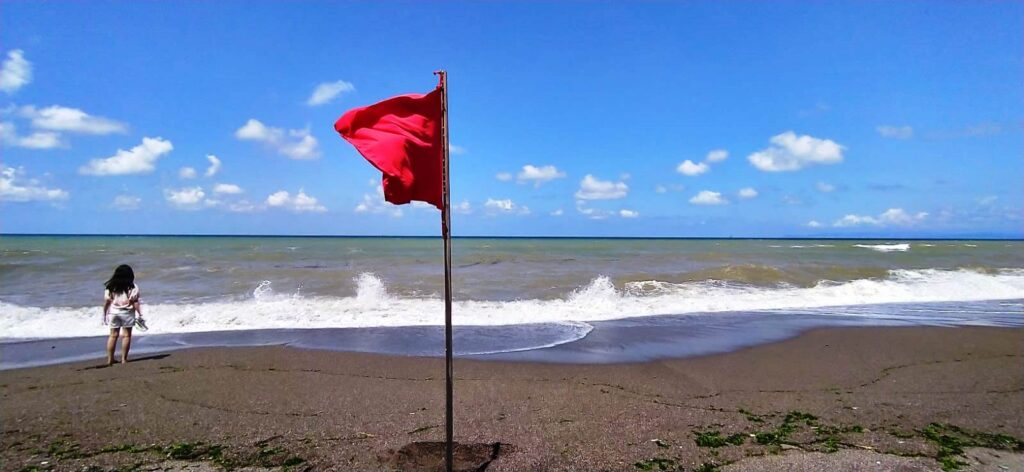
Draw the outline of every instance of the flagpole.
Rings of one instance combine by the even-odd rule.
[[[444,249],[445,279],[445,353],[446,375],[446,408],[445,412],[446,424],[446,472],[453,472],[453,466],[453,357],[452,338],[453,334],[452,321],[451,266],[450,206],[449,142],[447,79],[446,71],[441,70],[434,73],[439,76],[442,90],[442,121],[443,155],[442,172],[443,206],[441,215],[442,219],[442,234]]]

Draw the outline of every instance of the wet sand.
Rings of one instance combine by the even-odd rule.
[[[628,364],[569,364],[456,360],[456,437],[460,442],[479,444],[464,451],[477,464],[492,459],[486,470],[691,470],[711,463],[728,470],[942,470],[937,459],[965,462],[980,470],[1018,462],[1024,428],[1024,328],[819,328],[788,340],[716,355]],[[106,470],[122,467],[285,467],[294,470],[382,470],[428,464],[436,448],[424,443],[399,451],[410,443],[443,440],[443,359],[333,352],[279,347],[197,348],[139,357],[128,365],[98,368],[91,362],[0,371],[1,469],[81,470],[91,465]],[[962,452],[937,447],[942,436],[953,439]]]

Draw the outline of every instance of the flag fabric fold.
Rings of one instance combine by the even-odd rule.
[[[364,107],[352,109],[339,118],[335,124],[335,130],[346,140],[353,145],[362,156],[381,172],[385,200],[394,204],[405,204],[414,201],[423,201],[443,210],[442,181],[443,138],[442,133],[442,91],[440,87],[429,93],[401,95]]]

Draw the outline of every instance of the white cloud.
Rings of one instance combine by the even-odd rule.
[[[239,201],[228,204],[227,209],[232,212],[241,213],[250,213],[265,209],[261,206],[256,205],[246,200],[239,200]]]
[[[564,212],[562,209],[557,209],[549,213],[550,216],[557,216],[555,217],[561,216],[565,213]]]
[[[31,82],[32,78],[32,64],[24,58],[24,51],[17,49],[8,52],[7,57],[4,61],[0,70],[0,90],[8,94],[12,94],[25,85]]]
[[[521,171],[517,174],[517,182],[522,183],[533,182],[535,188],[544,183],[559,178],[563,178],[567,175],[552,165],[537,167],[529,164],[524,166]]]
[[[757,190],[751,187],[747,187],[739,190],[738,195],[740,198],[749,199],[754,198],[758,196]]]
[[[583,200],[592,200],[617,199],[625,197],[628,193],[629,187],[623,182],[601,181],[588,173],[581,182],[578,190],[575,194],[575,198]]]
[[[513,176],[511,173],[506,172],[502,172],[495,175],[496,179],[500,181],[508,181],[512,180]]]
[[[705,163],[695,163],[690,160],[685,160],[677,166],[677,172],[687,176],[696,176],[707,172],[711,168]]]
[[[495,212],[525,215],[530,214],[529,208],[524,206],[519,206],[510,199],[499,199],[488,198],[484,205],[485,208],[492,214]]]
[[[831,140],[815,138],[808,135],[797,136],[794,132],[788,131],[770,138],[773,146],[754,153],[748,156],[748,160],[759,170],[770,172],[793,171],[815,164],[834,164],[842,162],[845,147]]]
[[[128,151],[119,149],[114,156],[103,159],[93,159],[86,165],[79,168],[79,173],[98,176],[148,173],[154,170],[157,159],[173,149],[172,143],[159,137],[155,138],[145,137],[140,145],[134,147]]]
[[[818,228],[822,226],[823,225],[819,222],[815,220],[811,220],[805,225],[811,228]]]
[[[928,217],[928,212],[919,212],[913,215],[909,214],[901,208],[893,208],[887,210],[880,215],[879,219],[882,224],[905,225],[911,225],[921,221]]]
[[[213,188],[213,192],[216,194],[238,194],[243,193],[242,188],[235,184],[217,183]]]
[[[876,127],[876,130],[882,137],[894,139],[908,139],[912,137],[914,132],[912,126],[900,126],[882,125]]]
[[[706,162],[715,163],[721,162],[727,159],[729,155],[728,151],[724,149],[716,149],[711,151],[706,155],[705,160]]]
[[[141,202],[141,198],[137,196],[125,195],[117,195],[114,199],[111,205],[114,208],[121,211],[128,211],[137,210],[139,207]]]
[[[689,200],[690,204],[701,205],[719,205],[726,204],[729,202],[722,197],[721,193],[712,191],[705,190],[700,192]]]
[[[452,210],[456,213],[461,214],[472,214],[472,206],[468,200],[464,200],[460,203],[452,206]],[[436,208],[432,205],[427,205],[431,208]]]
[[[204,174],[207,178],[215,176],[219,171],[221,167],[221,162],[216,156],[212,155],[205,156],[210,163]]]
[[[821,191],[819,192],[827,193],[831,192],[835,190],[835,186],[824,182],[823,182],[818,181],[816,185],[817,190]]]
[[[198,187],[189,187],[178,189],[165,189],[164,194],[166,201],[176,208],[193,210],[198,209],[205,196],[205,193],[202,188]]]
[[[468,150],[464,147],[457,145],[453,144],[449,146],[449,153],[452,155],[464,155],[468,153]]]
[[[576,200],[576,208],[579,213],[585,216],[589,219],[596,220],[603,220],[615,214],[614,212],[587,207],[587,202],[583,200]]]
[[[354,85],[343,80],[339,80],[335,82],[327,82],[317,85],[306,103],[310,106],[317,106],[325,104],[329,102],[341,94],[351,92],[355,90]]]
[[[193,179],[198,175],[195,169],[191,167],[183,167],[179,169],[179,178],[184,179]]]
[[[37,179],[24,179],[25,172],[23,168],[12,168],[0,164],[0,201],[15,202],[46,201],[52,202],[66,200],[69,195],[64,189],[44,187]]]
[[[320,156],[317,139],[311,135],[309,129],[301,130],[294,129],[286,131],[281,128],[268,127],[259,121],[251,118],[248,122],[235,132],[236,139],[260,142],[279,153],[293,159],[314,159]]]
[[[626,209],[623,209],[619,211],[619,215],[623,218],[637,218],[639,215],[639,213],[635,211]]]
[[[667,192],[668,190],[665,186],[661,185],[656,185],[654,189],[656,193],[662,194]]]
[[[103,117],[93,116],[79,109],[59,106],[54,106],[38,109],[30,105],[21,107],[18,113],[23,117],[29,119],[33,128],[52,131],[99,135],[103,135],[128,132],[125,124]]]
[[[26,136],[18,136],[14,123],[8,122],[0,122],[0,142],[7,146],[17,147],[31,149],[51,149],[65,147],[58,133],[44,131],[39,133],[38,131]]]
[[[921,222],[927,218],[929,214],[926,212],[919,212],[913,215],[908,213],[901,208],[891,208],[877,216],[848,214],[833,223],[833,227],[848,227],[864,225],[886,226],[884,225],[910,226]]]
[[[267,197],[266,204],[271,207],[284,208],[296,212],[324,212],[328,210],[325,206],[320,204],[316,198],[305,194],[304,190],[300,189],[296,195],[292,196],[286,191],[282,190],[274,193]]]
[[[382,185],[376,181],[370,180],[368,184],[375,187],[375,194],[364,194],[362,202],[357,205],[354,210],[357,213],[371,213],[375,214],[386,213],[396,218],[404,216],[401,207],[386,202]]]

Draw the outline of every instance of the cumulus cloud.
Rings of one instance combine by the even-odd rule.
[[[342,94],[351,92],[355,90],[354,85],[343,80],[339,80],[334,82],[325,82],[317,85],[306,103],[310,106],[317,106],[325,104]]]
[[[575,198],[582,200],[593,200],[616,199],[625,197],[628,193],[629,188],[624,182],[602,181],[590,174],[588,174],[581,180],[579,189],[575,194]]]
[[[912,126],[902,126],[882,125],[876,127],[876,131],[884,138],[899,139],[908,139],[913,137],[914,132]]]
[[[32,134],[23,136],[18,134],[15,125],[10,122],[0,122],[0,142],[6,146],[17,147],[29,149],[51,149],[65,147],[65,146],[58,133],[45,131],[41,132],[33,132]]]
[[[768,172],[795,171],[811,165],[820,164],[836,164],[842,162],[845,147],[831,140],[817,138],[807,135],[797,136],[793,131],[788,131],[771,138],[772,146],[752,154],[748,156],[749,162],[760,170]]]
[[[827,193],[831,192],[835,190],[835,186],[824,182],[823,182],[818,181],[816,185],[817,190],[821,191],[819,192]]]
[[[919,212],[915,214],[911,214],[900,208],[891,208],[877,216],[848,214],[833,223],[833,227],[848,227],[865,225],[884,226],[888,225],[903,226],[910,226],[916,224],[925,220],[930,215],[926,212]]]
[[[678,173],[688,176],[696,176],[707,172],[711,168],[705,163],[695,163],[690,160],[686,160],[678,165],[676,169]]]
[[[484,205],[490,214],[499,213],[517,214],[524,215],[531,213],[528,207],[518,205],[510,199],[498,199],[488,198]]]
[[[32,81],[32,65],[29,61],[25,59],[23,50],[17,49],[8,52],[7,57],[3,62],[0,68],[0,90],[8,94],[12,94]]]
[[[116,209],[122,211],[130,211],[137,210],[141,203],[141,198],[137,196],[125,195],[118,195],[113,200],[111,206]]]
[[[165,189],[164,194],[166,201],[176,208],[192,210],[199,209],[203,200],[206,195],[202,188],[198,187],[189,187],[177,189]]]
[[[141,144],[127,151],[119,149],[114,156],[103,159],[93,159],[86,165],[79,168],[79,174],[102,176],[135,174],[152,172],[155,168],[156,161],[163,155],[170,152],[173,148],[172,143],[159,137],[155,138],[144,137]]]
[[[269,195],[266,200],[266,204],[271,207],[282,208],[295,212],[324,212],[328,210],[324,205],[320,204],[316,198],[306,194],[302,188],[296,195],[292,196],[289,192],[282,190]]]
[[[183,167],[179,169],[179,178],[184,179],[193,179],[198,175],[195,169],[191,167]]]
[[[625,209],[621,209],[619,212],[619,216],[623,218],[637,218],[640,214],[636,211]]]
[[[212,155],[205,156],[210,163],[204,174],[207,178],[215,176],[219,171],[221,167],[221,162],[216,156]]]
[[[728,204],[727,200],[723,198],[721,193],[712,191],[705,190],[700,192],[689,200],[690,203],[696,205],[717,205]]]
[[[560,171],[553,165],[549,165],[538,167],[529,164],[524,166],[520,172],[516,176],[517,182],[522,183],[532,182],[535,188],[546,182],[567,176],[564,172]]]
[[[500,181],[510,181],[513,179],[513,175],[511,173],[505,172],[501,172],[497,174],[496,173],[495,178]]]
[[[79,109],[59,106],[52,106],[38,109],[31,105],[20,107],[18,114],[30,121],[33,128],[51,131],[98,135],[103,135],[128,132],[125,124],[107,118],[91,115]]]
[[[751,187],[747,187],[739,190],[738,195],[740,198],[749,199],[754,198],[758,196],[757,190]]]
[[[259,142],[278,153],[293,159],[314,159],[319,157],[318,141],[310,133],[308,129],[300,130],[296,129],[288,130],[267,126],[255,119],[251,119],[234,133],[237,139]]]
[[[805,225],[811,228],[818,228],[822,226],[823,225],[819,222],[815,220],[811,220]]]
[[[549,215],[552,216],[557,216],[555,217],[561,216],[565,213],[564,212],[562,209],[557,209],[555,210],[550,212]]]
[[[46,187],[36,179],[30,178],[25,179],[25,172],[23,168],[13,168],[0,164],[0,201],[13,202],[22,202],[43,201],[52,202],[66,200],[69,195],[64,189]]]
[[[729,155],[728,151],[724,149],[716,149],[711,151],[706,155],[705,160],[706,162],[715,163],[721,162],[727,159]]]
[[[213,188],[213,192],[216,194],[238,194],[243,193],[243,189],[237,185],[233,184],[221,183],[217,183]]]

